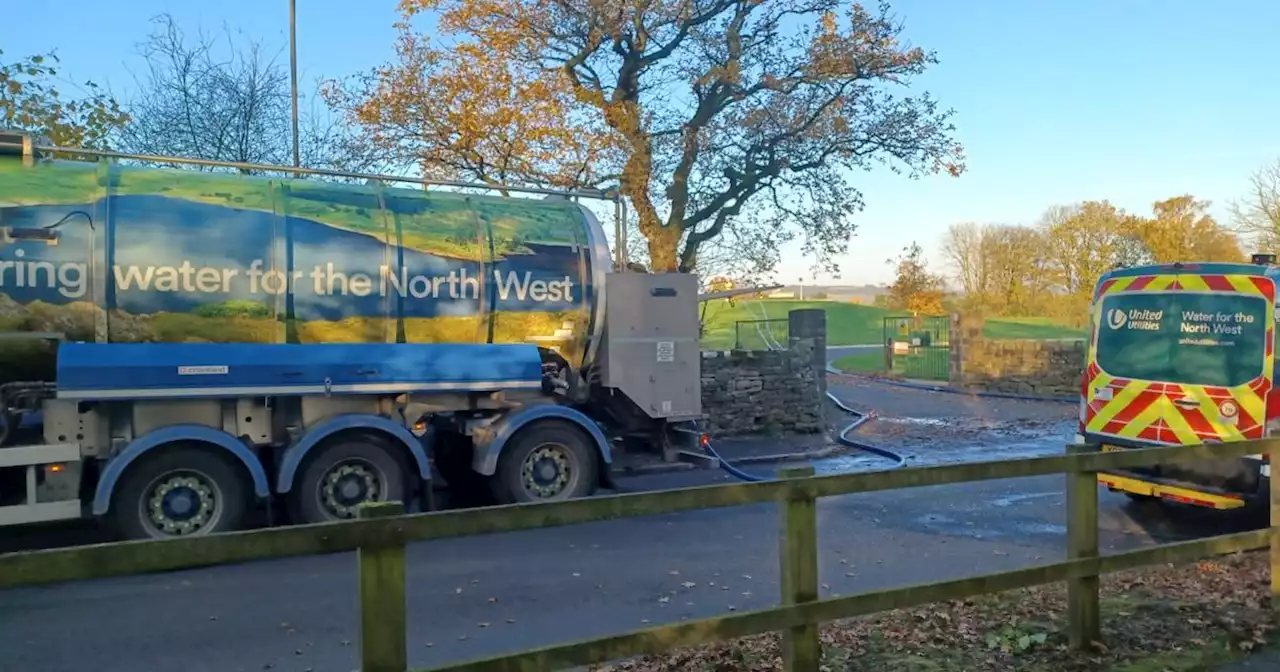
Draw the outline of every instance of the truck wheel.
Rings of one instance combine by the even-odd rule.
[[[499,459],[496,473],[491,481],[495,498],[504,503],[515,503],[564,500],[587,496],[595,491],[598,470],[595,450],[584,433],[570,424],[560,421],[540,422],[521,430],[505,447]]]
[[[358,506],[366,502],[405,501],[406,469],[400,459],[381,444],[359,439],[340,439],[320,445],[307,459],[288,496],[288,504],[293,522],[306,524],[355,518]]]
[[[249,504],[250,490],[238,466],[225,456],[204,448],[183,446],[164,449],[143,457],[128,468],[114,489],[111,513],[117,530],[127,539],[150,539],[201,536],[239,529]]]

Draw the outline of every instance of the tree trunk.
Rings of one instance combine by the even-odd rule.
[[[658,273],[679,272],[679,245],[682,232],[678,228],[655,223],[655,225],[649,228],[646,237],[648,243],[651,271]]]

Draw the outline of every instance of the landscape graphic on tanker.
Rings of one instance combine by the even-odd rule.
[[[604,271],[598,249],[603,236],[598,223],[578,205],[563,199],[506,198],[320,181],[70,161],[39,162],[29,167],[17,157],[0,160],[0,331],[56,332],[72,340],[126,342],[534,342],[557,350],[576,366],[581,363],[592,322],[594,274]],[[0,340],[0,381],[52,379],[52,358],[32,357],[35,340]]]

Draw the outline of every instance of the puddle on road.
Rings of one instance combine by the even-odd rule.
[[[1008,507],[1028,500],[1049,497],[1062,496],[1062,493],[1056,492],[1044,492],[1042,493],[1026,493],[1016,494],[998,498],[990,501],[991,505],[999,507]]]
[[[932,466],[980,461],[1026,458],[1062,454],[1074,428],[1074,422],[1064,421],[1049,426],[1037,427],[1003,427],[980,439],[966,436],[951,443],[940,437],[923,440],[877,442],[873,437],[868,442],[903,456],[908,467]],[[818,474],[833,474],[883,470],[895,468],[892,460],[860,450],[850,454],[821,459],[812,463]],[[951,426],[953,421],[945,419],[921,418],[875,418],[875,423],[917,424]]]
[[[991,525],[979,525],[972,522],[963,522],[941,514],[931,513],[914,519],[914,523],[931,531],[952,536],[962,536],[977,539],[991,539],[1006,538],[1012,536],[1016,538],[1025,535],[1061,536],[1067,534],[1065,525],[1030,521],[1016,523],[1007,529],[998,529]]]
[[[892,424],[929,425],[930,426],[946,426],[949,420],[942,418],[926,418],[904,417],[876,417],[874,421]]]
[[[1066,525],[1046,523],[1020,523],[1015,526],[1019,531],[1035,534],[1041,534],[1058,536],[1066,534],[1067,530]]]

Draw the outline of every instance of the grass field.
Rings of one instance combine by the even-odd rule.
[[[861,352],[845,356],[835,360],[832,364],[835,368],[845,372],[870,374],[875,373],[881,373],[885,370],[883,349],[869,352]]]
[[[827,333],[829,346],[879,344],[884,340],[884,318],[905,314],[876,307],[827,301],[767,300],[739,300],[732,305],[727,301],[709,302],[705,309],[704,320],[707,326],[703,341],[705,347],[715,349],[732,348],[735,342],[735,328],[738,321],[769,319],[785,319],[791,310],[806,308],[824,308],[827,313]],[[984,334],[991,339],[1040,339],[1083,338],[1084,331],[1055,324],[1043,318],[1008,318],[987,320]],[[753,342],[762,340],[754,328],[744,325],[747,347],[753,347]],[[776,338],[779,333],[785,334],[785,326],[779,325],[770,330]]]

